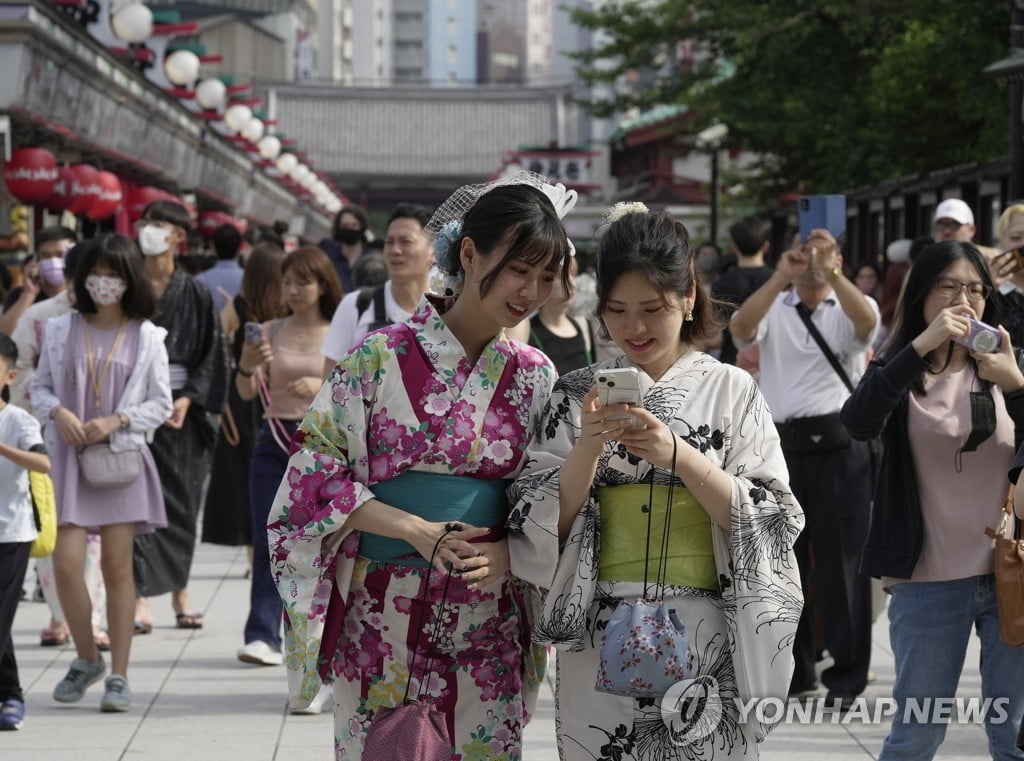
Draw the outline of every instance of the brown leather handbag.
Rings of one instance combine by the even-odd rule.
[[[1000,638],[1011,647],[1024,647],[1024,541],[1021,537],[1021,521],[1013,514],[1013,506],[1015,486],[1011,484],[998,528],[987,527],[984,533],[995,540],[994,555],[994,569]],[[1012,536],[1008,535],[1011,524],[1015,527]]]

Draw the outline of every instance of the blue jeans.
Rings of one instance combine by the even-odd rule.
[[[282,640],[281,633],[283,610],[282,602],[271,575],[267,531],[267,523],[274,498],[287,469],[288,455],[276,442],[268,426],[265,422],[261,428],[254,450],[250,470],[250,505],[253,545],[252,572],[250,595],[250,611],[245,625],[244,636],[246,644],[256,641],[262,641],[275,649],[280,649]],[[283,421],[290,437],[298,426],[297,422]],[[282,439],[287,446],[289,440]]]
[[[973,626],[981,642],[980,672],[983,699],[1010,699],[1003,704],[1006,715],[991,707],[984,717],[991,758],[1001,761],[1024,759],[1024,752],[1016,749],[1016,739],[1024,709],[1024,649],[1011,648],[999,639],[993,576],[991,574],[941,582],[904,582],[893,585],[889,608],[890,636],[895,662],[894,698],[897,703],[897,711],[878,761],[926,761],[933,758],[945,735],[947,725],[940,721],[903,720],[907,700],[916,699],[920,705],[925,698],[951,698],[955,696]]]

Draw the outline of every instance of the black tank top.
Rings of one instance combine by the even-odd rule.
[[[577,330],[576,335],[571,337],[562,337],[554,335],[541,321],[539,315],[535,315],[530,321],[530,335],[529,344],[541,350],[553,361],[559,374],[562,375],[588,365],[593,361],[587,349],[586,342],[582,331],[587,328],[582,327],[575,319],[570,318]]]

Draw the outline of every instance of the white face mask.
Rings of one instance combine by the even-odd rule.
[[[171,232],[157,225],[147,224],[140,229],[138,235],[139,245],[143,254],[149,256],[156,256],[166,253],[170,247],[169,240]]]
[[[91,274],[86,277],[85,287],[96,306],[109,306],[119,302],[126,290],[126,283],[121,277]]]

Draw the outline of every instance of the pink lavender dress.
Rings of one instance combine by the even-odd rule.
[[[51,452],[53,478],[57,500],[59,525],[81,526],[95,532],[102,526],[121,523],[136,523],[136,533],[146,533],[166,525],[163,496],[154,460],[147,446],[142,447],[142,467],[140,477],[127,487],[109,489],[93,488],[80,478],[77,453],[58,437],[55,451]],[[83,423],[95,418],[114,414],[137,360],[141,324],[133,319],[127,322],[110,361],[110,365],[100,389],[100,409],[96,409],[96,398],[90,378],[83,330],[89,330],[89,338],[96,356],[96,372],[100,374],[113,346],[117,330],[100,330],[87,325],[78,314],[73,318],[68,344],[69,353],[64,368],[64,376],[55,383],[61,405],[75,413]]]

